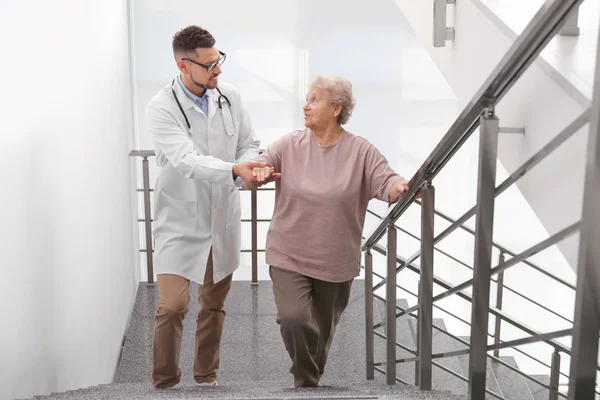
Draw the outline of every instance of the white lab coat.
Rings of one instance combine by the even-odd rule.
[[[147,118],[154,141],[157,165],[161,168],[155,187],[155,201],[153,230],[155,242],[154,265],[157,274],[175,274],[198,283],[203,283],[209,253],[212,246],[215,282],[222,280],[238,268],[240,258],[241,232],[239,187],[242,183],[239,179],[235,183],[232,173],[233,163],[257,158],[259,145],[247,111],[242,106],[239,93],[233,86],[220,81],[219,88],[231,103],[231,113],[235,130],[231,126],[231,118],[224,114],[229,113],[227,102],[222,98],[222,113],[217,104],[219,94],[217,90],[209,90],[208,117],[188,98],[176,79],[174,84],[165,86],[153,98],[147,108]],[[173,96],[171,85],[192,127],[191,138],[185,120]]]

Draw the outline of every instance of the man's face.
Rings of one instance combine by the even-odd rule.
[[[201,88],[210,89],[215,89],[218,85],[218,77],[222,72],[221,66],[219,63],[223,56],[219,52],[217,48],[214,47],[210,48],[197,48],[194,53],[190,54],[186,57],[182,58],[184,65],[179,67],[190,79],[194,84]]]

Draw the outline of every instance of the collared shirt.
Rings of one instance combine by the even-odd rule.
[[[208,94],[208,90],[206,90],[204,95],[201,98],[192,93],[183,83],[180,76],[178,74],[177,79],[180,85],[187,97],[195,103],[202,111],[208,117],[208,101],[209,99]]]

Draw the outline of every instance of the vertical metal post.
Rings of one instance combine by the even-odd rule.
[[[578,27],[578,23],[579,7],[576,7],[564,24],[560,31],[560,36],[578,36],[580,32],[580,28]]]
[[[251,189],[251,231],[252,261],[252,278],[251,285],[258,285],[258,231],[258,223],[257,200],[257,189]]]
[[[143,171],[143,182],[144,204],[144,210],[145,218],[144,216],[145,230],[146,251],[147,267],[147,281],[149,285],[154,284],[153,259],[153,250],[151,212],[150,186],[149,167],[148,157],[143,157],[142,165]]]
[[[496,307],[498,310],[502,310],[503,294],[504,270],[498,274],[497,286]],[[501,329],[501,318],[495,316],[495,321],[494,342],[496,345],[500,343]],[[499,257],[499,261],[498,265],[502,265],[505,261],[505,253],[500,253]],[[496,349],[494,352],[494,357],[499,358],[500,354],[500,350]]]
[[[598,348],[600,296],[600,215],[597,208],[600,203],[600,40],[597,49],[595,78],[591,110],[583,203],[581,227],[580,233],[573,335],[568,400],[591,400],[595,398],[596,375]]]
[[[420,355],[420,347],[421,349],[420,341],[419,326],[420,312],[418,309],[416,312],[417,321],[416,328],[416,356],[419,357]],[[418,357],[415,363],[415,386],[419,386],[420,378],[419,376],[420,372],[420,365]],[[421,290],[421,283],[419,279],[418,283],[418,291],[417,295],[418,295],[417,301],[418,301],[420,306]]]
[[[393,222],[388,226],[387,235],[387,270],[386,293],[386,379],[388,385],[395,385],[396,383],[396,291],[397,275],[396,277],[397,253],[397,231]]]
[[[419,323],[419,388],[422,390],[431,390],[432,386],[432,337],[433,307],[433,271],[434,249],[434,229],[435,207],[435,189],[428,181],[423,188],[422,197],[421,234],[421,265],[420,272]]]
[[[366,340],[366,376],[367,380],[374,380],[374,329],[373,292],[373,258],[370,250],[365,251],[365,324],[366,330],[365,334]]]
[[[487,340],[489,317],[489,305],[492,252],[493,226],[495,199],[495,187],[499,126],[499,121],[491,109],[486,109],[480,119],[480,140],[476,213],[474,265],[470,350],[469,375],[469,400],[485,399],[487,359]]]
[[[552,356],[551,368],[550,383],[551,390],[549,390],[549,400],[558,400],[558,392],[560,376],[560,370],[561,358],[560,354],[557,349],[555,349]]]
[[[259,321],[262,316],[259,312],[259,295],[258,290],[251,290],[252,300],[252,327],[251,325],[252,334],[251,345],[253,349],[260,349],[262,341],[261,335],[262,329],[262,325]],[[253,365],[260,365],[262,356],[258,351],[252,351],[252,359]],[[263,373],[259,368],[253,368],[253,374],[252,378],[258,380]]]
[[[582,265],[581,259],[585,257],[580,250],[576,292],[573,334],[573,342],[571,358],[568,400],[595,400],[596,373],[597,363],[599,327],[598,311],[592,291],[594,290],[594,283],[589,281],[591,273],[583,271],[588,268],[599,268],[599,265]],[[585,240],[583,232],[580,236],[580,242]],[[599,246],[597,241],[594,246]]]
[[[444,47],[447,40],[453,40],[455,32],[453,28],[449,28],[446,26],[447,12],[447,8],[448,4],[455,4],[457,0],[434,0],[433,17],[433,47]]]

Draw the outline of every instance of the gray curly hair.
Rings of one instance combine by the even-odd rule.
[[[322,89],[327,93],[329,102],[335,105],[342,105],[342,110],[338,116],[338,123],[342,125],[346,124],[349,120],[356,102],[352,94],[352,85],[349,80],[341,77],[336,77],[316,76],[310,83],[309,87],[316,87]]]

